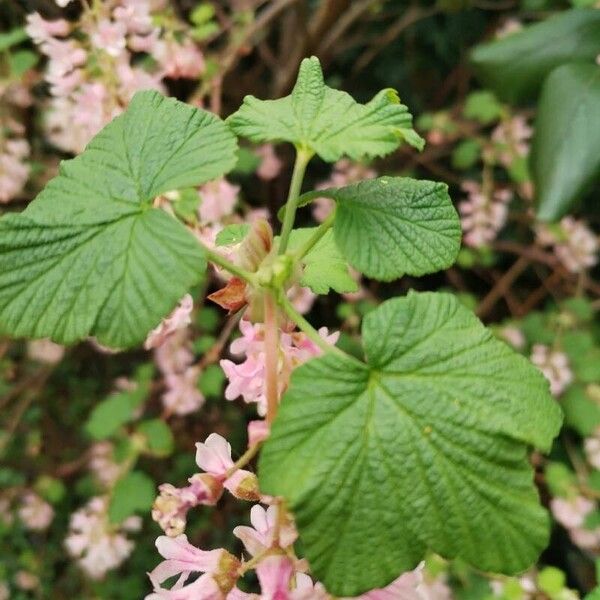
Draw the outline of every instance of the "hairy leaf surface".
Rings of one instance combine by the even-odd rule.
[[[353,266],[366,275],[381,280],[391,280],[406,275],[423,275],[449,267],[455,260],[459,250],[461,233],[460,222],[448,194],[446,184],[395,177],[381,177],[340,188],[332,188],[309,194],[333,198],[338,205],[334,228],[335,240],[342,253]]]
[[[236,141],[228,128],[217,117],[151,91],[137,93],[126,112],[114,120],[97,135],[79,157],[62,163],[59,173],[21,214],[9,214],[0,220],[0,333],[14,336],[49,337],[60,343],[72,343],[91,334],[103,344],[120,348],[137,344],[203,275],[205,260],[201,247],[184,227],[163,211],[151,207],[153,199],[165,191],[196,185],[221,175],[235,164]]]
[[[314,152],[326,161],[334,162],[343,156],[354,158],[382,156],[396,150],[403,141],[419,149],[423,149],[424,141],[412,128],[412,118],[406,106],[402,105],[395,90],[389,89],[382,90],[367,104],[358,104],[348,93],[327,87],[324,83],[320,62],[315,56],[302,61],[296,84],[290,96],[279,99],[263,101],[251,96],[246,97],[241,108],[226,120],[236,133],[254,142],[273,141],[286,141]]]
[[[535,367],[496,338],[451,294],[411,293],[406,298],[388,300],[364,319],[363,336],[367,364],[330,354],[313,360],[295,370],[270,436],[263,449],[259,467],[262,492],[286,497],[296,518],[303,547],[315,575],[334,595],[351,596],[386,585],[401,573],[415,567],[428,549],[448,557],[460,557],[479,569],[514,574],[531,566],[548,541],[548,514],[540,507],[527,452],[529,443],[547,451],[561,424],[560,409],[549,393],[547,382]]]

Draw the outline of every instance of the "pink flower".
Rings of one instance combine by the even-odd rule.
[[[229,183],[224,177],[204,184],[199,191],[201,199],[201,203],[199,207],[199,216],[202,223],[212,223],[219,222],[222,218],[231,214],[237,202],[238,195],[240,187]]]
[[[190,294],[186,294],[179,302],[176,308],[172,311],[170,315],[163,319],[159,325],[149,333],[144,344],[144,349],[149,349],[154,348],[160,345],[172,334],[176,331],[187,327],[191,322],[191,313],[193,309],[193,299]]]
[[[63,37],[68,35],[71,30],[71,25],[68,21],[61,19],[51,21],[45,20],[39,13],[35,12],[27,15],[26,20],[27,24],[25,29],[30,38],[38,45],[49,40],[53,37]]]
[[[265,558],[259,562],[256,571],[261,587],[261,600],[289,600],[289,595],[290,582],[293,571],[293,566],[291,561],[287,556],[277,555],[272,555]]]
[[[581,496],[578,496],[568,499],[557,497],[553,498],[550,502],[550,508],[553,515],[556,520],[567,529],[573,529],[582,527],[586,516],[595,510],[595,504],[593,501]]]
[[[75,68],[83,65],[87,59],[87,54],[74,40],[60,41],[52,38],[42,43],[40,50],[49,57],[48,72],[51,76],[61,76],[67,74]]]
[[[233,467],[234,463],[231,457],[231,447],[227,440],[218,434],[213,433],[209,435],[204,443],[196,442],[196,462],[201,469],[208,473],[217,477],[224,477],[229,469]]]
[[[240,565],[239,561],[233,556],[223,549],[208,551],[201,550],[189,543],[186,535],[181,535],[174,538],[160,536],[156,541],[156,547],[165,560],[156,567],[149,575],[151,581],[154,587],[154,594],[147,596],[146,600],[166,599],[171,600],[222,600],[225,596],[225,592],[232,588],[237,578],[237,571]],[[170,590],[161,587],[164,581],[176,575],[181,576]],[[193,583],[184,585],[192,573],[205,573]]]
[[[200,505],[215,505],[221,496],[223,488],[221,482],[206,473],[193,475],[189,480],[190,486],[179,488],[167,483],[159,485],[159,495],[153,504],[152,517],[159,525],[167,535],[173,537],[183,533],[186,526],[187,514],[190,509]]]
[[[174,41],[163,42],[155,48],[154,56],[162,65],[165,77],[176,78],[186,78],[193,79],[198,77],[204,72],[205,66],[204,58],[202,53],[193,41],[186,39],[181,44]]]
[[[96,24],[90,37],[92,44],[97,48],[103,50],[111,56],[118,57],[124,50],[126,46],[126,41],[125,37],[127,33],[127,27],[123,22],[117,21],[112,21],[108,19],[103,19]]]
[[[574,273],[579,273],[595,265],[598,259],[597,255],[599,248],[597,236],[591,231],[583,221],[567,216],[562,219],[558,225],[547,225],[541,224],[536,227],[537,242],[545,246],[552,246],[557,257],[568,270]]]
[[[567,355],[559,351],[555,351],[544,345],[540,344],[535,344],[532,349],[531,360],[533,364],[539,368],[550,384],[550,390],[553,395],[558,396],[562,393],[573,380],[573,374],[570,368]]]
[[[504,225],[508,214],[508,203],[512,197],[510,190],[494,190],[490,196],[484,192],[480,185],[473,181],[467,181],[461,186],[468,194],[468,198],[459,204],[459,210],[461,217],[461,222],[464,233],[464,243],[473,247],[482,247],[494,240]]]
[[[150,4],[146,1],[130,0],[121,6],[117,6],[113,12],[113,18],[124,26],[128,33],[142,34],[146,34],[152,31],[152,19],[150,11]]]
[[[163,406],[172,413],[182,416],[195,412],[203,406],[205,399],[203,395],[197,387],[199,372],[198,368],[194,367],[190,367],[182,373],[169,373],[165,375],[164,382],[166,387],[166,391],[162,396]]]
[[[275,540],[276,525],[278,512],[279,508],[275,505],[270,506],[265,510],[261,505],[257,504],[251,508],[250,517],[252,527],[246,526],[239,526],[233,529],[233,534],[240,539],[251,556],[255,556],[272,547],[275,545],[281,548],[286,548],[292,545],[297,537],[297,532],[292,522],[288,520],[281,524],[279,530],[279,538]]]
[[[17,196],[23,189],[29,177],[30,171],[30,167],[26,160],[29,155],[29,145],[25,139],[8,139],[4,142],[4,146],[0,151],[0,204],[8,202]]]
[[[327,593],[323,585],[319,582],[313,582],[311,578],[306,574],[296,572],[295,577],[296,587],[290,591],[289,596],[290,600],[327,600],[331,597]]]
[[[18,511],[19,517],[27,529],[34,531],[43,531],[47,529],[51,523],[54,517],[54,511],[52,507],[38,495],[32,492],[28,492],[22,499],[22,503]]]
[[[586,438],[584,441],[584,448],[587,460],[595,469],[600,470],[600,437],[598,437],[598,431],[595,436]]]
[[[257,444],[262,442],[267,439],[270,433],[270,427],[266,421],[262,420],[255,420],[248,423],[248,445],[253,446]]]
[[[259,178],[266,181],[270,181],[278,176],[283,165],[282,161],[278,157],[275,152],[273,144],[264,144],[255,149],[255,153],[261,158],[261,162],[256,172]]]

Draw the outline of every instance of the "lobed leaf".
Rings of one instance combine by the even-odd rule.
[[[0,333],[13,336],[48,337],[60,343],[72,343],[92,334],[104,345],[120,348],[137,344],[203,275],[205,260],[202,249],[187,229],[163,211],[152,207],[153,198],[166,191],[196,185],[221,175],[235,164],[236,142],[230,131],[217,117],[151,91],[136,93],[126,112],[107,125],[91,142],[79,157],[62,163],[59,173],[21,214],[10,214],[0,219]]]
[[[367,104],[359,104],[347,93],[327,87],[324,83],[322,70],[318,58],[312,57],[302,60],[296,84],[291,94],[281,99],[264,101],[251,96],[246,97],[240,109],[228,118],[227,122],[236,133],[254,142],[273,141],[286,141],[316,153],[326,161],[334,162],[343,156],[354,158],[382,156],[396,150],[403,141],[421,150],[425,142],[412,128],[412,118],[406,106],[400,103],[397,93],[391,89],[382,90]]]
[[[389,300],[365,317],[363,333],[367,364],[331,353],[296,368],[258,465],[262,492],[286,497],[297,521],[302,545],[313,572],[335,596],[353,596],[374,588],[382,588],[404,571],[414,568],[428,550],[448,558],[460,557],[478,569],[515,574],[531,565],[548,542],[549,524],[547,514],[540,506],[527,451],[529,443],[547,451],[561,424],[561,411],[549,393],[547,381],[533,365],[496,338],[451,294],[410,293],[406,298]]]

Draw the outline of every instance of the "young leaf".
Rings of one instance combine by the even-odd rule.
[[[318,58],[313,57],[302,60],[296,84],[291,95],[277,100],[263,101],[248,95],[239,110],[228,118],[227,122],[237,134],[254,142],[273,141],[286,141],[314,152],[326,161],[334,162],[343,156],[354,158],[382,156],[394,151],[404,141],[421,150],[425,142],[412,128],[412,118],[406,106],[400,103],[397,93],[391,89],[381,90],[371,101],[364,105],[358,103],[347,93],[327,87],[324,83],[322,70]]]
[[[500,98],[509,102],[520,102],[534,99],[546,76],[556,67],[568,61],[587,60],[593,61],[599,52],[598,40],[600,36],[600,11],[591,9],[573,9],[558,13],[545,21],[528,27],[508,37],[476,47],[471,58],[475,71],[486,86],[494,90]]]
[[[248,223],[242,223],[240,224],[230,224],[223,228],[216,236],[215,245],[218,247],[235,245],[241,242],[249,232],[251,227]]]
[[[572,63],[558,68],[550,74],[544,85],[540,99],[532,151],[532,167],[538,202],[538,217],[543,220],[556,220],[565,214],[576,200],[580,198],[592,182],[600,176],[600,121],[598,117],[600,104],[600,68],[595,64]]]
[[[309,287],[315,294],[328,294],[331,288],[339,293],[355,292],[358,288],[356,281],[350,276],[347,264],[336,245],[332,231],[330,229],[309,252],[302,258],[303,272],[299,284]],[[303,228],[292,231],[290,238],[289,249],[293,250],[299,247],[308,240],[317,228]]]
[[[109,507],[109,518],[112,523],[120,523],[128,517],[138,512],[144,513],[150,510],[155,497],[155,484],[149,476],[140,471],[132,471],[119,480],[114,488]]]
[[[332,188],[311,193],[310,197],[323,196],[333,198],[338,205],[334,228],[335,240],[340,251],[355,268],[369,277],[386,281],[406,275],[422,275],[449,267],[455,260],[460,248],[461,227],[457,214],[451,202],[445,184],[397,177],[381,177],[340,188]]]
[[[126,112],[114,120],[97,135],[79,157],[61,164],[60,173],[21,214],[10,214],[0,219],[0,334],[33,337],[49,337],[60,343],[72,343],[89,335],[96,336],[102,344],[119,348],[137,344],[203,275],[205,259],[201,248],[188,230],[163,211],[151,207],[153,199],[164,191],[196,185],[221,175],[235,164],[236,142],[230,131],[217,117],[151,91],[136,94]]]
[[[351,596],[386,585],[401,573],[415,567],[428,549],[445,557],[460,557],[478,569],[517,574],[532,564],[548,541],[548,516],[540,506],[527,451],[529,443],[547,451],[561,424],[560,409],[549,393],[547,381],[531,363],[497,339],[452,294],[410,293],[407,297],[387,301],[364,318],[363,337],[367,363],[329,353],[296,369],[260,458],[259,471],[261,492],[286,497],[295,516],[305,553],[314,574],[334,595]]]

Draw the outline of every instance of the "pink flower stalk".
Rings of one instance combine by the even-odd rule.
[[[521,330],[514,326],[505,326],[498,332],[501,338],[502,338],[508,343],[515,348],[520,350],[525,347],[526,341],[524,334]]]
[[[231,457],[231,446],[220,434],[211,433],[204,443],[196,443],[196,462],[202,470],[211,475],[236,497],[241,499],[252,500],[258,499],[258,484],[256,476],[251,472],[241,469],[235,469],[235,464]]]
[[[240,324],[241,337],[233,341],[230,347],[231,353],[246,356],[244,362],[237,364],[227,359],[220,360],[220,364],[229,382],[225,392],[226,399],[233,400],[240,396],[248,403],[256,403],[259,415],[263,416],[266,412],[266,400],[264,386],[265,377],[264,328],[263,324],[253,324],[248,321],[242,320]],[[322,353],[321,349],[312,342],[302,333],[298,332],[292,333],[281,332],[280,337],[279,360],[279,375],[278,380],[281,393],[285,390],[292,370],[305,361]],[[323,339],[329,343],[334,344],[337,340],[339,333],[329,334],[327,328],[322,328],[318,331]]]
[[[7,203],[17,196],[23,189],[29,177],[30,171],[30,167],[26,160],[30,153],[29,145],[26,140],[14,138],[5,140],[4,145],[0,150],[0,204]]]
[[[256,570],[261,588],[261,600],[289,600],[290,596],[289,592],[291,579],[293,572],[293,565],[291,561],[287,556],[279,555],[272,555],[265,558],[259,562]]]
[[[156,600],[160,599],[173,600],[220,600],[225,598],[225,594],[232,588],[237,578],[237,573],[240,563],[235,557],[223,549],[208,551],[201,550],[189,543],[186,535],[181,535],[175,538],[160,536],[156,541],[156,547],[165,560],[156,567],[149,575],[154,588],[154,593],[146,597],[146,600]],[[170,590],[162,587],[163,582],[176,575],[181,576]],[[192,583],[184,585],[192,573],[204,573],[201,577]]]
[[[461,222],[464,233],[464,243],[469,246],[476,247],[482,247],[492,242],[505,224],[508,213],[508,204],[512,197],[512,193],[508,190],[500,189],[494,190],[490,197],[484,192],[479,184],[473,181],[468,181],[461,186],[468,194],[468,198],[459,204],[459,212],[461,216]]]
[[[22,503],[18,511],[19,517],[27,529],[34,531],[44,531],[49,527],[54,517],[54,511],[51,505],[49,504],[36,494],[32,492],[27,492],[22,499]]]
[[[570,216],[565,216],[557,226],[552,226],[541,224],[536,227],[537,241],[544,246],[552,246],[555,254],[564,266],[573,273],[580,273],[597,264],[599,245],[597,236],[587,226],[583,221],[577,220]]]
[[[533,364],[539,368],[550,384],[550,391],[555,396],[560,396],[563,392],[573,380],[573,374],[570,368],[568,358],[563,352],[551,350],[549,347],[541,344],[535,344],[532,349],[531,360]]]
[[[163,343],[171,335],[177,330],[186,328],[191,322],[191,313],[193,309],[193,299],[190,294],[186,294],[179,302],[177,306],[168,317],[164,318],[158,326],[149,333],[144,344],[145,349],[155,348]]]
[[[113,17],[115,21],[121,23],[129,34],[137,34],[141,35],[148,34],[153,31],[152,17],[150,11],[150,3],[143,1],[129,1],[120,6],[115,7],[113,11]]]
[[[275,505],[270,506],[265,510],[261,505],[257,504],[251,508],[250,517],[252,527],[248,526],[238,526],[233,530],[233,534],[241,540],[248,553],[254,557],[274,546],[285,549],[293,545],[297,537],[297,532],[292,522],[286,517],[285,523],[280,524],[278,540],[275,539],[277,519],[279,508]]]
[[[586,516],[595,510],[595,502],[582,496],[576,496],[569,499],[558,497],[553,498],[550,502],[550,508],[553,515],[556,520],[567,529],[579,528],[583,526]]]
[[[90,471],[101,485],[108,489],[112,488],[121,475],[122,467],[115,462],[113,445],[108,441],[101,441],[93,445],[90,449],[90,457],[88,465]]]
[[[205,65],[204,56],[195,43],[189,39],[185,39],[183,43],[179,43],[174,40],[163,42],[157,45],[154,51],[154,56],[162,66],[164,76],[175,79],[184,78],[194,79],[199,77],[205,70]]]
[[[255,154],[261,158],[261,162],[256,172],[257,176],[264,181],[269,181],[276,178],[281,171],[283,164],[275,152],[273,144],[263,144],[255,149]]]
[[[95,497],[90,500],[86,506],[74,513],[71,517],[68,535],[65,540],[65,545],[69,554],[76,559],[83,571],[92,579],[102,579],[106,572],[119,566],[132,552],[134,545],[125,535],[126,532],[137,531],[141,528],[141,519],[136,516],[128,518],[118,527],[110,523],[108,516],[108,497]]]
[[[68,21],[61,19],[51,21],[45,20],[39,13],[35,12],[27,15],[26,20],[27,24],[25,29],[30,38],[37,44],[49,41],[52,37],[65,37],[71,32],[71,25]]]
[[[126,42],[127,27],[123,22],[117,21],[112,21],[108,19],[103,19],[96,24],[94,29],[91,34],[90,39],[92,44],[97,48],[104,51],[112,57],[117,57],[125,50]]]
[[[201,202],[198,210],[201,223],[206,224],[219,222],[225,217],[232,213],[236,205],[240,188],[236,185],[231,184],[224,177],[216,180],[209,182],[200,187],[199,194],[201,198]]]
[[[190,486],[179,488],[167,483],[159,485],[159,494],[154,503],[152,511],[152,517],[159,525],[167,535],[171,537],[180,535],[185,531],[188,510],[200,505],[213,505],[217,503],[222,494],[223,488],[221,482],[208,474],[197,474],[188,479]]]
[[[253,446],[266,440],[270,433],[270,427],[266,421],[262,420],[255,420],[248,423],[248,445]]]
[[[492,139],[499,147],[499,160],[504,166],[509,167],[517,157],[525,157],[529,152],[529,140],[533,134],[533,130],[527,123],[526,118],[520,115],[516,115],[510,119],[502,122],[496,127],[492,133]]]
[[[204,405],[205,397],[200,391],[197,386],[200,373],[199,369],[195,367],[190,367],[182,373],[169,373],[165,375],[164,381],[166,390],[162,397],[163,406],[173,414],[181,416],[194,413]]]

